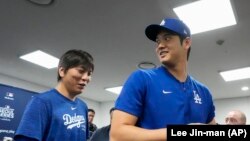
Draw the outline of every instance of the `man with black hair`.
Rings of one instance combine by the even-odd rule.
[[[115,109],[111,125],[111,141],[167,141],[167,131],[166,127],[171,124],[216,124],[214,117],[215,117],[215,110],[212,97],[207,87],[190,76],[187,71],[188,60],[191,48],[191,32],[187,25],[179,19],[171,18],[166,18],[159,24],[151,24],[145,29],[145,33],[148,38],[156,43],[155,51],[162,65],[158,68],[137,70],[131,74],[125,83],[121,92],[115,103]]]
[[[93,109],[88,109],[88,115],[89,129],[89,139],[97,129],[97,127],[93,122],[95,115],[95,110]]]
[[[88,110],[86,103],[77,97],[77,95],[81,94],[85,88],[88,83],[90,82],[92,73],[94,69],[93,59],[91,55],[85,51],[72,49],[66,52],[61,56],[57,71],[57,75],[58,83],[56,87],[48,91],[42,93],[33,97],[26,107],[22,118],[18,128],[15,134],[14,141],[57,141],[61,140],[70,141],[86,141],[88,137],[88,116],[87,118]]]

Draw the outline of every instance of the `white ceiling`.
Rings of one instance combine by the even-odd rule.
[[[137,64],[142,61],[150,61],[160,65],[154,51],[154,43],[148,40],[144,34],[144,30],[147,25],[154,23],[159,23],[165,17],[177,17],[171,8],[190,2],[195,0],[88,0],[56,0],[52,5],[46,6],[39,6],[28,2],[28,0],[0,0],[0,63],[1,68],[0,73],[47,87],[54,87],[56,84],[56,69],[48,70],[19,59],[19,56],[39,49],[55,56],[59,57],[66,51],[70,49],[82,49],[91,53],[95,60],[95,70],[90,84],[81,96],[90,99],[98,101],[114,101],[118,96],[105,91],[106,87],[122,85],[132,71],[137,70]],[[218,71],[250,66],[250,47],[249,43],[250,39],[250,19],[249,0],[234,0],[232,3],[237,16],[237,25],[203,33],[193,35],[193,41],[191,55],[189,61],[189,73],[209,87],[215,99],[246,96],[250,96],[250,92],[241,92],[241,86],[250,86],[250,79],[248,79],[226,83],[220,76]],[[222,46],[216,44],[216,40],[226,40]]]

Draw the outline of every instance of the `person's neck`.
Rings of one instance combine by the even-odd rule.
[[[175,78],[181,82],[185,82],[187,78],[188,73],[187,72],[187,62],[182,62],[184,63],[179,63],[175,65],[172,66],[168,65],[164,65],[167,69]]]
[[[60,94],[69,99],[73,101],[75,100],[76,96],[71,94],[70,93],[67,89],[63,84],[59,82],[55,88]]]

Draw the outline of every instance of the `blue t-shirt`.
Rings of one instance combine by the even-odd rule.
[[[86,141],[88,136],[87,105],[81,100],[77,98],[73,101],[68,99],[59,93],[55,88],[51,90],[33,97],[27,106],[24,112],[22,119],[18,128],[15,134],[15,138],[18,136],[24,136],[36,139],[40,141],[58,141],[62,140],[69,141]]]
[[[157,129],[166,127],[167,125],[174,124],[202,123],[209,123],[214,118],[215,114],[215,109],[213,104],[212,97],[207,87],[195,80],[190,76],[188,76],[185,82],[181,82],[175,78],[172,74],[169,73],[165,67],[162,66],[154,69],[144,70],[138,70],[131,74],[127,81],[126,81],[120,94],[115,104],[115,108],[135,116],[139,119],[138,120],[136,125],[143,128],[150,129]]]

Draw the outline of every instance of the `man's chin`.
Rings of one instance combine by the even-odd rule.
[[[82,94],[83,90],[84,89],[79,89],[81,90],[77,90],[73,92],[75,95],[79,95]]]
[[[160,62],[165,65],[166,64],[170,63],[168,61],[168,60],[165,59],[161,59]]]

